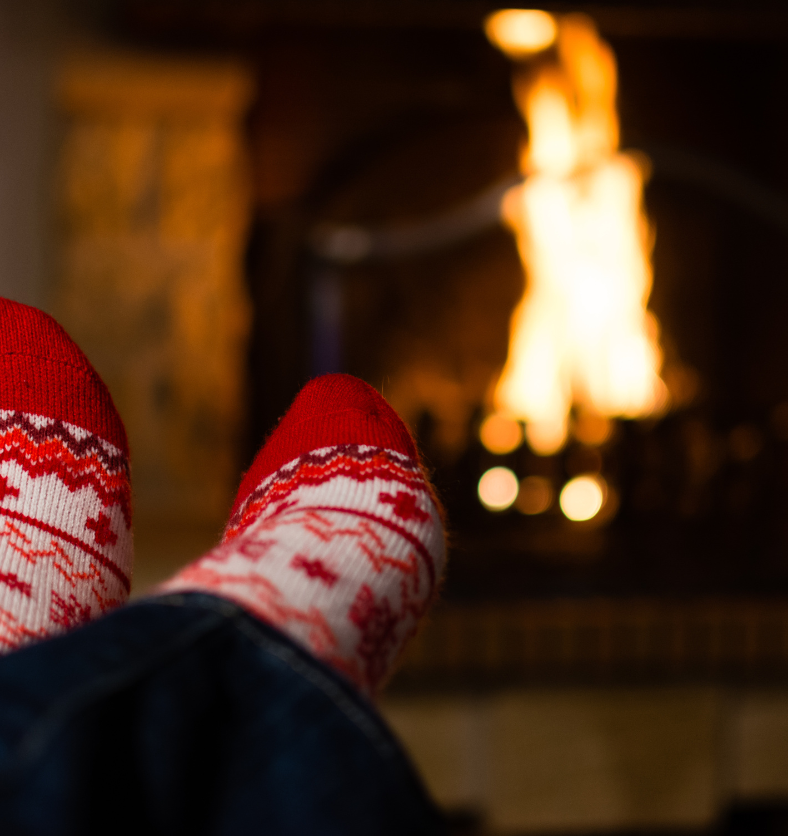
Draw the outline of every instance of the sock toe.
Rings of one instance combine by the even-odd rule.
[[[368,445],[393,450],[414,459],[418,459],[414,442],[407,428],[394,410],[372,386],[356,377],[346,374],[330,374],[313,379],[304,386],[244,477],[231,513],[235,514],[247,497],[261,481],[284,465],[310,450],[346,444]]]
[[[40,310],[6,299],[0,299],[0,408],[64,421],[86,430],[111,443],[127,456],[128,444],[124,427],[105,385],[85,355],[55,320]]]

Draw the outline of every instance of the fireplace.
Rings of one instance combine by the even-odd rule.
[[[705,30],[692,15],[665,12],[662,18],[621,10],[597,18],[602,33],[614,47],[619,67],[621,143],[647,174],[645,209],[653,237],[654,282],[647,315],[661,324],[659,351],[670,407],[607,418],[575,404],[569,418],[574,428],[566,444],[544,456],[524,442],[509,452],[491,452],[478,440],[507,351],[510,317],[524,286],[513,237],[494,221],[491,209],[516,179],[523,127],[509,93],[511,66],[490,50],[481,32],[458,27],[410,33],[412,53],[403,47],[404,32],[391,26],[333,34],[349,62],[355,48],[366,79],[376,77],[374,97],[342,79],[338,101],[355,94],[386,127],[338,143],[287,220],[260,212],[252,240],[251,285],[259,295],[254,362],[263,377],[273,355],[291,372],[291,389],[310,372],[344,369],[377,384],[413,427],[448,509],[455,547],[443,598],[448,626],[455,612],[557,599],[585,613],[567,635],[627,634],[622,645],[640,643],[638,677],[686,676],[690,668],[708,675],[782,677],[788,659],[782,622],[756,604],[765,598],[775,607],[786,592],[788,540],[785,526],[788,389],[781,315],[787,303],[778,277],[783,269],[785,215],[780,115],[769,105],[784,70],[779,46],[747,16],[723,15]],[[616,646],[589,637],[583,664],[573,669],[573,651],[546,649],[534,669],[525,657],[500,670],[501,677],[528,677],[548,668],[570,678],[632,668],[624,650],[618,666]],[[606,489],[606,504],[592,520],[571,521],[561,509],[560,490],[575,477],[597,478]],[[479,478],[494,468],[507,468],[520,481],[519,498],[504,512],[480,503]],[[692,643],[697,664],[662,661],[673,639],[656,639],[664,622],[653,606],[670,608],[676,646]],[[371,57],[369,42],[419,56],[422,66],[407,69]],[[414,93],[393,119],[394,101],[380,102],[387,88],[374,74],[412,84]],[[286,401],[284,386],[280,404],[270,397],[253,409],[256,442]],[[262,312],[277,285],[280,302],[292,294],[287,323]],[[263,137],[267,105],[260,103],[251,125]],[[700,616],[705,605],[731,618]],[[752,104],[753,90],[761,90],[761,108]],[[454,73],[454,99],[444,76]],[[736,616],[736,601],[751,615]]]

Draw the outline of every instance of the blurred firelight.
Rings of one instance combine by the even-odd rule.
[[[478,493],[480,501],[488,510],[501,511],[510,507],[515,501],[518,495],[519,485],[517,477],[514,472],[505,467],[495,467],[486,471],[481,477],[478,484]]]
[[[605,481],[599,476],[584,475],[573,478],[564,485],[559,497],[559,504],[562,511],[567,518],[573,521],[583,521],[590,520],[598,514],[604,505],[607,491]]]
[[[573,435],[579,442],[592,447],[597,447],[606,443],[611,437],[613,428],[612,423],[609,419],[596,413],[581,412],[575,419],[573,423]]]
[[[492,13],[486,19],[484,25],[486,35],[495,46],[510,57],[518,58],[544,50],[554,43],[557,33],[557,26],[554,18],[544,11],[536,10],[506,9]]]
[[[556,453],[566,442],[573,403],[589,416],[638,418],[659,413],[667,404],[667,390],[659,374],[662,362],[658,322],[646,308],[652,282],[650,252],[653,236],[642,206],[644,161],[618,150],[619,128],[615,104],[617,80],[614,54],[585,15],[568,15],[556,20],[556,55],[515,83],[515,100],[528,126],[528,139],[521,156],[521,169],[527,180],[507,193],[500,211],[515,235],[527,277],[526,290],[511,319],[509,355],[494,392],[495,409],[526,422],[525,436],[532,449],[541,456]],[[489,40],[508,54],[517,57],[503,41],[490,34],[494,14],[486,22]]]
[[[490,415],[482,422],[479,433],[482,444],[490,452],[497,455],[504,455],[518,448],[523,443],[523,430],[520,422],[502,415],[495,413]]]
[[[521,480],[518,495],[514,506],[522,513],[528,515],[538,515],[548,510],[553,503],[554,491],[551,482],[547,478],[538,476],[529,476]]]

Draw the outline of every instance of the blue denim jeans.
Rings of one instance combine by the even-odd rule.
[[[209,595],[189,594],[150,599],[120,610],[70,633],[0,658],[0,834],[134,834],[138,836],[189,834],[257,834],[407,836],[444,833],[443,819],[430,801],[403,752],[370,703],[341,678],[278,632],[227,601]]]

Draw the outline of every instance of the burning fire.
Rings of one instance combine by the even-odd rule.
[[[515,84],[515,100],[528,126],[529,138],[520,158],[525,183],[512,189],[503,200],[502,215],[514,232],[528,279],[525,293],[512,316],[509,355],[493,395],[497,412],[526,422],[526,437],[533,450],[546,456],[559,450],[566,441],[572,407],[591,418],[644,417],[665,408],[668,393],[659,373],[662,361],[656,318],[646,309],[652,281],[650,250],[653,236],[642,207],[644,167],[639,160],[618,150],[619,128],[615,104],[617,79],[614,55],[587,17],[575,15],[555,19],[543,12],[508,10],[492,14],[485,25],[489,39],[513,59],[549,48],[530,75]]]

